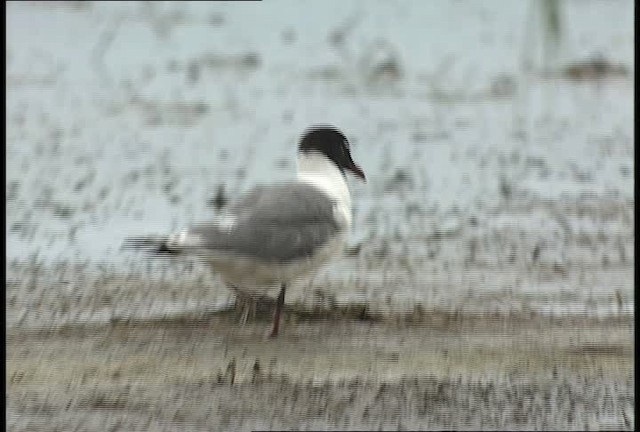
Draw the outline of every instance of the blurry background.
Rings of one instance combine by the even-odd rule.
[[[143,319],[223,309],[233,304],[233,296],[198,264],[151,261],[148,257],[119,251],[122,239],[133,234],[165,232],[215,215],[215,197],[245,191],[255,183],[285,180],[294,175],[296,142],[303,129],[314,123],[333,123],[344,131],[353,144],[353,156],[367,173],[368,183],[351,182],[355,211],[354,230],[345,259],[330,266],[288,298],[301,308],[361,307],[373,317],[426,319],[434,314],[610,318],[633,317],[634,214],[633,112],[634,6],[632,0],[528,1],[278,1],[254,2],[13,2],[7,3],[7,315],[9,328],[49,328],[64,324],[107,323],[121,317]],[[630,427],[624,422],[615,416],[614,427]]]

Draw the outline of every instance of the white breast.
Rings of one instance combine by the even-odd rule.
[[[309,153],[298,155],[298,181],[305,182],[311,184],[320,189],[332,198],[336,202],[335,215],[337,220],[346,228],[350,227],[352,219],[351,208],[351,199],[349,190],[344,175],[333,162],[323,155],[318,153]]]

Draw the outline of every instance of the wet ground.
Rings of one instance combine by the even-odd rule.
[[[633,365],[634,243],[633,2],[564,2],[561,48],[551,71],[537,70],[534,45],[542,30],[526,2],[353,2],[343,11],[317,5],[312,16],[301,2],[287,4],[279,14],[268,13],[264,3],[134,3],[28,2],[8,4],[7,83],[7,413],[9,430],[203,430],[296,429],[634,429]],[[278,340],[265,340],[272,305],[263,303],[243,327],[233,294],[199,263],[157,260],[119,250],[124,236],[172,230],[215,214],[216,203],[259,182],[285,180],[294,168],[294,142],[302,129],[316,122],[333,122],[354,141],[353,156],[368,174],[368,184],[352,184],[355,226],[343,258],[289,290],[284,328]]]
[[[631,320],[588,320],[552,321],[538,317],[502,319],[479,317],[440,317],[427,324],[392,323],[367,320],[297,318],[295,323],[288,321],[284,335],[279,340],[265,340],[268,319],[238,328],[237,317],[217,316],[212,318],[131,322],[111,325],[69,326],[56,331],[11,329],[8,335],[9,426],[13,430],[128,430],[371,429],[563,429],[633,429],[634,414],[632,324]]]

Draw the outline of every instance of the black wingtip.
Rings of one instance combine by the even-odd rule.
[[[158,237],[131,237],[125,239],[121,247],[121,250],[142,250],[148,253],[160,255],[173,254],[179,253],[178,251],[167,246],[167,239]]]
[[[170,249],[167,245],[168,244],[164,243],[160,245],[153,251],[150,251],[156,254],[162,255],[165,254],[170,255],[174,255],[178,253],[178,251],[174,249]]]

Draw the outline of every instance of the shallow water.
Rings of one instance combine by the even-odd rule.
[[[253,183],[283,180],[293,176],[295,140],[307,125],[326,121],[340,126],[352,140],[354,156],[371,179],[365,184],[351,181],[355,209],[352,245],[361,246],[358,256],[331,266],[314,280],[368,287],[343,290],[346,300],[386,294],[390,282],[402,283],[392,294],[394,305],[427,300],[460,305],[471,283],[447,283],[446,294],[438,293],[436,272],[472,274],[470,267],[503,275],[522,274],[524,282],[472,283],[475,294],[487,300],[507,290],[514,292],[511,307],[527,306],[540,311],[631,312],[631,303],[615,300],[631,297],[633,258],[633,50],[632,1],[563,3],[566,23],[558,65],[563,66],[603,52],[606,60],[628,72],[580,80],[561,75],[548,78],[522,69],[523,61],[535,54],[531,9],[526,2],[416,2],[353,2],[339,11],[330,3],[278,2],[269,4],[163,3],[142,4],[14,3],[8,5],[7,192],[7,248],[9,261],[84,262],[126,273],[144,271],[146,257],[121,252],[121,240],[128,235],[171,230],[214,215],[209,201],[221,185],[229,195],[247,190]],[[570,275],[540,286],[538,274],[548,267]],[[614,271],[620,283],[604,284],[602,275]],[[563,290],[573,292],[575,301],[561,301]]]

